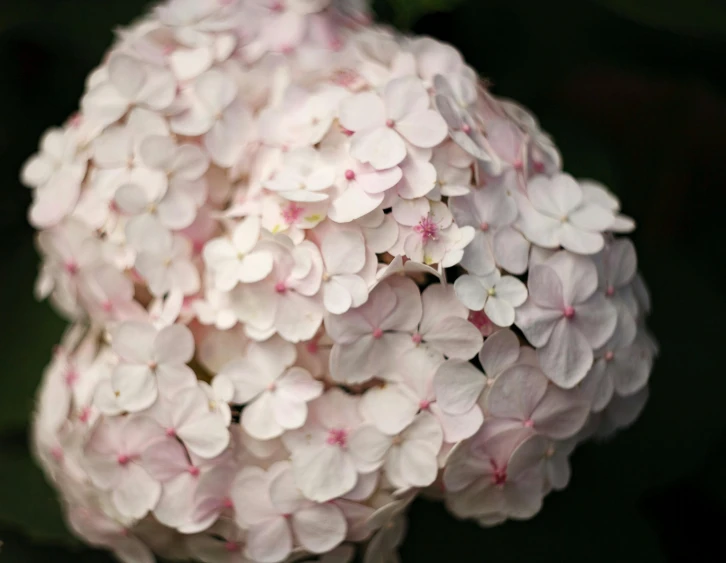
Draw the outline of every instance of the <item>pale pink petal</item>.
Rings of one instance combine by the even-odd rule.
[[[601,251],[604,247],[604,238],[602,234],[581,230],[568,223],[564,223],[560,229],[559,236],[561,246],[570,251],[579,254],[595,254]]]
[[[488,295],[487,291],[476,276],[468,275],[463,275],[457,279],[454,285],[457,297],[469,309],[475,311],[483,311]]]
[[[315,448],[307,448],[294,452],[292,458],[296,481],[303,494],[308,498],[317,502],[325,502],[345,494],[354,488],[357,480],[357,471],[350,456],[346,455],[339,447],[331,446],[325,446],[319,449]]]
[[[339,117],[341,125],[350,131],[354,132],[378,126],[384,125],[386,119],[384,102],[379,96],[373,93],[367,92],[352,97],[345,100],[341,103]]]
[[[112,377],[112,385],[115,392],[119,406],[130,412],[139,412],[151,406],[156,400],[158,393],[156,381],[150,369],[145,366],[137,366],[121,364],[115,368]]]
[[[439,322],[434,329],[425,334],[425,341],[428,346],[450,358],[463,359],[467,360],[472,358],[481,350],[483,338],[480,331],[466,319],[455,316],[451,316]]]
[[[334,200],[329,211],[328,215],[331,220],[337,223],[348,223],[365,215],[376,209],[383,201],[384,197],[384,193],[369,193],[363,189],[360,185],[353,184]]]
[[[547,344],[543,347],[538,349],[538,356],[543,370],[551,380],[562,388],[569,389],[578,384],[585,376],[593,363],[593,351],[586,339],[578,329],[567,319],[563,318],[556,325]]]
[[[194,354],[194,339],[191,332],[186,326],[177,324],[164,328],[159,332],[154,341],[154,358],[159,363],[188,363],[192,358]]]
[[[493,334],[485,340],[482,348],[479,354],[479,360],[487,376],[491,378],[502,372],[502,370],[514,364],[519,357],[520,351],[520,347],[519,340],[514,332],[510,330],[502,330]]]
[[[444,141],[448,133],[448,128],[444,120],[439,113],[433,110],[428,110],[423,112],[409,115],[403,119],[396,122],[396,130],[413,145],[422,148],[432,148]]]
[[[575,307],[575,315],[572,320],[573,324],[586,339],[593,349],[603,346],[612,335],[615,329],[617,322],[617,311],[604,295],[599,293],[594,295],[587,301]]]
[[[283,433],[283,428],[276,420],[272,394],[264,392],[256,399],[245,407],[242,413],[242,417],[241,422],[245,430],[253,437],[260,440],[268,440],[279,436]]]
[[[333,504],[321,504],[298,511],[292,516],[292,526],[295,536],[303,548],[313,553],[326,553],[341,543],[345,538],[347,530],[346,520],[341,510]]]
[[[434,388],[438,404],[445,413],[452,415],[464,414],[473,408],[486,384],[486,378],[476,367],[469,363],[458,360],[450,360],[441,365],[434,378]]]
[[[563,318],[563,310],[543,309],[534,304],[531,297],[515,311],[515,322],[518,328],[520,328],[529,342],[538,347],[544,346],[550,339],[555,326],[559,320]]]
[[[551,439],[562,440],[572,437],[583,427],[589,415],[590,407],[588,402],[574,398],[573,394],[552,386],[533,412],[531,418],[534,423],[534,430]]]
[[[388,384],[384,387],[370,389],[363,396],[361,402],[361,412],[366,419],[371,421],[380,430],[388,434],[395,435],[411,423],[419,409],[419,404],[410,395],[406,393],[397,384]]]
[[[348,439],[348,446],[355,463],[358,471],[364,473],[370,473],[380,468],[383,463],[386,453],[391,446],[393,439],[389,435],[384,434],[372,425],[363,425],[351,433]]]
[[[406,146],[400,135],[392,129],[387,127],[382,127],[375,129],[356,133],[352,139],[350,152],[351,156],[364,163],[369,163],[378,170],[385,170],[396,166],[402,162],[407,154]]]
[[[487,395],[486,401],[489,413],[495,418],[511,418],[523,421],[528,420],[546,393],[548,386],[548,380],[537,368],[527,365],[516,365],[504,370],[494,382]]]
[[[289,525],[284,516],[277,516],[254,526],[249,530],[246,543],[246,552],[250,558],[259,563],[277,563],[286,559],[292,550],[293,540]]]
[[[484,311],[487,316],[492,322],[501,327],[509,327],[514,323],[515,317],[515,313],[514,309],[510,303],[503,299],[501,299],[496,296],[491,296],[487,298],[484,308]]]
[[[121,514],[129,518],[140,519],[156,506],[161,495],[161,485],[153,479],[149,475],[141,466],[135,463],[131,463],[124,469],[124,476],[119,486],[113,490],[111,497],[114,505]]]

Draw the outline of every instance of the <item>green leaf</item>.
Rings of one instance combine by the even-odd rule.
[[[403,29],[409,29],[419,18],[430,13],[442,12],[451,10],[457,7],[463,0],[386,0],[393,12],[393,22],[399,27]]]
[[[70,534],[63,519],[56,491],[47,483],[41,470],[30,455],[27,446],[27,439],[23,433],[12,437],[6,437],[0,444],[0,484],[0,521],[4,527],[19,530],[33,539],[42,541],[78,545],[78,541]]]
[[[650,26],[669,29],[681,33],[703,36],[726,36],[726,4],[721,0],[594,0],[598,3],[624,16]]]

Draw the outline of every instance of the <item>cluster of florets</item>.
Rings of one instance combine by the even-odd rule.
[[[635,228],[611,193],[595,182],[577,180],[563,172],[557,148],[526,109],[490,95],[455,49],[429,38],[406,38],[370,24],[361,3],[325,0],[172,0],[120,35],[117,43],[89,79],[79,114],[44,136],[40,153],[27,162],[22,179],[34,190],[30,221],[39,229],[38,246],[43,259],[37,290],[73,322],[47,370],[37,405],[34,450],[61,494],[70,526],[89,543],[110,548],[125,563],[153,561],[152,551],[170,559],[270,563],[321,556],[323,562],[350,561],[356,544],[365,543],[365,562],[391,562],[403,534],[405,510],[419,491],[444,500],[454,515],[487,525],[534,516],[547,492],[567,486],[568,457],[578,442],[631,423],[643,405],[656,346],[643,325],[649,303],[630,240],[616,236]]]

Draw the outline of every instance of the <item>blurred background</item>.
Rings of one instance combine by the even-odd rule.
[[[486,530],[451,519],[440,506],[418,500],[411,511],[409,532],[402,550],[402,562],[607,562],[724,561],[722,533],[726,524],[726,370],[721,362],[726,326],[725,257],[726,253],[726,97],[726,1],[709,0],[377,0],[378,17],[399,27],[454,43],[499,95],[513,98],[530,107],[563,150],[565,169],[576,176],[597,178],[621,197],[625,212],[640,224],[634,236],[642,269],[655,302],[650,324],[662,348],[651,382],[651,396],[642,418],[611,442],[586,445],[574,455],[571,487],[546,499],[543,511],[534,520]],[[111,562],[106,554],[87,550],[66,531],[54,495],[28,454],[27,428],[34,390],[64,325],[46,305],[34,302],[32,291],[37,265],[31,229],[25,220],[31,192],[19,184],[19,170],[47,127],[61,124],[77,107],[86,77],[112,40],[112,29],[131,20],[149,3],[144,0],[0,0],[0,321],[0,562]]]

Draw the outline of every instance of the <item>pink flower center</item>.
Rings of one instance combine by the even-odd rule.
[[[351,171],[350,169],[345,172],[345,177],[348,181],[352,181],[355,180],[356,176],[356,174],[352,169]]]
[[[539,173],[543,173],[545,169],[544,163],[540,162],[534,162],[533,165],[535,172]]]
[[[422,335],[418,333],[416,333],[412,335],[412,341],[417,345],[421,343],[423,339]]]
[[[481,231],[485,232],[489,231],[490,227],[490,226],[488,222],[482,222],[480,225],[480,227]]]
[[[462,127],[461,130],[466,134],[467,134],[471,133],[472,129],[470,125],[465,123]]]
[[[515,169],[520,171],[523,169],[524,165],[521,159],[516,159],[512,164]]]
[[[282,12],[285,8],[284,3],[280,0],[273,0],[271,3],[270,7],[271,11],[278,12]]]
[[[378,339],[382,338],[382,337],[384,333],[382,329],[380,328],[376,328],[373,332],[372,334],[374,339],[378,340]]]
[[[306,348],[307,352],[314,355],[318,353],[318,346],[317,342],[313,341],[307,343]]]
[[[615,293],[615,288],[611,285],[609,285],[606,290],[606,294],[608,297],[612,297]]]
[[[329,45],[330,49],[334,51],[338,51],[342,48],[343,44],[342,40],[338,37],[334,37],[330,40]]]
[[[68,274],[72,276],[78,273],[79,267],[77,263],[73,261],[69,261],[65,263],[65,269]]]
[[[575,314],[575,309],[571,306],[566,306],[563,312],[565,318],[570,319],[574,318]]]
[[[394,120],[390,119],[389,118],[386,122],[386,126],[390,128],[394,128],[396,124]]]
[[[79,377],[78,373],[75,369],[71,368],[66,372],[65,377],[65,382],[68,387],[72,387],[77,381]]]
[[[424,399],[420,401],[419,405],[419,409],[422,410],[427,410],[430,406],[432,402],[426,399]]]
[[[351,136],[355,133],[354,132],[343,127],[341,127],[342,133],[347,136]]]
[[[418,225],[414,226],[414,231],[419,234],[424,242],[431,240],[436,240],[438,233],[438,226],[430,217],[422,218]]]
[[[605,353],[604,358],[608,362],[613,360],[614,358],[614,352],[609,350]]]
[[[79,415],[79,421],[85,424],[90,419],[91,411],[90,407],[84,407],[81,411]]]
[[[198,467],[194,466],[190,466],[187,471],[193,477],[198,477],[200,473],[200,471]]]
[[[233,502],[231,498],[227,497],[222,502],[222,507],[226,509],[232,509],[234,506]]]
[[[534,421],[530,419],[526,419],[523,424],[525,428],[527,428],[532,429],[534,426]]]
[[[110,313],[113,309],[113,304],[110,300],[106,300],[101,304],[102,310],[106,313]]]
[[[240,545],[236,542],[231,541],[227,541],[225,544],[225,550],[230,553],[234,553],[239,551],[240,549]]]
[[[347,438],[348,434],[347,430],[343,429],[331,429],[326,440],[327,444],[341,447],[345,447],[347,443]]]
[[[275,391],[277,388],[276,382],[273,381],[267,385],[266,389],[271,392]]]
[[[284,281],[280,281],[275,284],[275,291],[279,294],[283,294],[287,291],[287,287]]]
[[[285,222],[289,225],[296,223],[304,211],[302,207],[294,203],[289,203],[286,207],[282,209],[281,214]]]
[[[117,461],[119,465],[124,466],[128,464],[131,460],[131,457],[125,454],[121,454],[117,456]]]
[[[172,438],[176,436],[176,432],[174,428],[167,428],[165,432],[166,436]]]
[[[51,454],[56,461],[56,462],[60,462],[63,460],[64,454],[62,449],[61,449],[58,445],[51,450]]]

